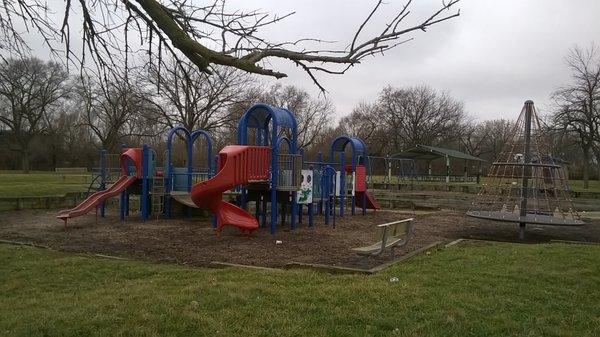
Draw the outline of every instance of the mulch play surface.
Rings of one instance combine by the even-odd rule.
[[[370,268],[392,260],[392,256],[387,251],[378,257],[366,257],[354,253],[351,248],[369,245],[375,242],[374,225],[410,217],[415,217],[415,235],[408,245],[395,251],[397,257],[439,241],[447,242],[459,238],[467,238],[504,241],[517,241],[518,228],[516,224],[499,223],[467,217],[463,213],[451,211],[424,212],[382,211],[361,215],[337,217],[335,229],[324,225],[322,216],[315,216],[316,227],[311,229],[304,223],[295,232],[282,228],[274,235],[270,235],[267,229],[261,229],[250,235],[239,234],[235,229],[225,230],[219,238],[214,235],[208,218],[188,218],[152,220],[142,222],[134,215],[122,224],[115,215],[96,221],[94,214],[70,220],[68,230],[64,229],[61,221],[57,220],[55,211],[27,211],[0,213],[0,239],[40,244],[64,251],[92,253],[162,262],[204,266],[214,261],[239,264],[272,267],[281,267],[292,262],[309,263],[361,268]],[[546,242],[552,240],[564,240],[600,242],[600,220],[587,220],[588,224],[581,227],[528,226],[527,242]]]

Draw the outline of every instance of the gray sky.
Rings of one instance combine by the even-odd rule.
[[[577,44],[586,47],[593,42],[600,45],[600,0],[461,0],[461,16],[431,28],[427,33],[414,33],[415,40],[401,46],[385,55],[368,60],[342,76],[322,75],[321,79],[337,109],[338,116],[348,114],[358,102],[374,100],[381,88],[388,84],[398,87],[427,84],[437,89],[450,91],[453,96],[465,102],[466,110],[480,120],[504,117],[516,118],[525,99],[533,99],[541,112],[549,111],[549,94],[559,86],[569,81],[569,72],[564,63],[564,57],[570,48]],[[340,41],[342,46],[352,38],[353,33],[375,1],[313,0],[294,1],[246,0],[235,0],[246,8],[259,8],[269,12],[282,14],[295,11],[295,15],[263,34],[276,40],[291,40],[296,37],[316,37]],[[311,83],[310,79],[292,65],[283,64],[279,67],[290,75],[282,82],[298,85],[317,95],[318,91]],[[414,0],[413,5],[413,19],[432,13],[442,0]],[[404,1],[389,0],[385,9],[388,15],[380,15],[372,25],[381,25]]]
[[[429,28],[427,33],[418,32],[409,36],[416,39],[386,53],[366,60],[343,75],[320,74],[320,78],[336,108],[338,117],[350,113],[353,107],[362,101],[374,101],[379,91],[388,84],[398,87],[426,84],[436,89],[448,91],[456,98],[463,101],[468,112],[479,120],[516,117],[526,99],[533,99],[542,114],[550,109],[549,96],[554,89],[569,82],[569,73],[563,58],[575,44],[585,47],[594,42],[600,46],[600,0],[463,0],[458,4],[462,16]],[[375,0],[228,0],[230,8],[257,9],[273,14],[297,13],[293,16],[258,33],[274,42],[292,41],[304,37],[314,37],[338,42],[332,45],[342,49],[350,42],[356,29],[375,4]],[[284,83],[297,85],[316,95],[320,93],[308,76],[289,62],[277,61],[273,65],[275,69],[288,73],[289,77],[280,81]],[[362,37],[376,34],[406,1],[387,0],[387,4],[366,30]],[[412,13],[406,24],[414,23],[433,13],[440,5],[442,0],[413,0]],[[28,38],[39,56],[43,55],[40,38],[33,35]],[[57,5],[57,14],[62,15],[63,0],[49,0]],[[78,48],[81,42],[74,42],[74,48]],[[79,22],[72,27],[81,27]]]

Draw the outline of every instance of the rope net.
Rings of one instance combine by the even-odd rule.
[[[491,166],[488,176],[472,205],[467,215],[480,218],[512,222],[549,225],[584,225],[573,205],[568,184],[568,179],[559,159],[551,155],[550,143],[548,137],[543,131],[536,109],[531,101],[527,101],[521,112],[505,146]]]

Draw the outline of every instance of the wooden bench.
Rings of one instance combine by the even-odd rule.
[[[379,241],[369,246],[354,248],[352,250],[364,255],[379,255],[386,249],[391,247],[393,256],[394,252],[394,248],[401,247],[407,244],[413,235],[414,229],[413,218],[409,218],[407,219],[401,220],[383,224],[377,226],[377,238]]]

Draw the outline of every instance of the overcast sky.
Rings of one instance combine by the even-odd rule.
[[[569,72],[564,62],[565,56],[574,45],[586,47],[593,42],[600,46],[600,0],[462,0],[458,5],[462,16],[432,27],[425,33],[420,32],[410,35],[414,40],[386,53],[366,60],[343,75],[321,74],[320,78],[336,108],[338,117],[349,113],[361,101],[374,101],[379,91],[388,84],[397,87],[427,84],[438,90],[448,91],[456,98],[464,102],[467,111],[478,120],[497,118],[516,118],[525,100],[532,99],[542,113],[550,111],[549,97],[552,91],[569,82]],[[228,7],[242,9],[257,9],[273,14],[296,13],[292,16],[258,33],[274,42],[292,41],[299,38],[309,37],[337,41],[336,46],[342,48],[349,44],[356,29],[375,4],[375,0],[228,0]],[[284,83],[298,85],[316,96],[320,92],[307,75],[288,62],[277,62],[272,65],[277,70],[288,73],[289,77],[280,81]],[[387,4],[366,30],[364,37],[375,34],[406,1],[387,0]],[[441,4],[441,0],[413,0],[411,16],[407,20],[406,25],[419,21],[433,13]],[[34,35],[28,37],[38,55],[43,55],[40,38]],[[57,6],[57,15],[62,14],[63,0],[49,0]],[[72,21],[80,20],[71,16]]]
[[[503,117],[516,118],[525,99],[533,99],[540,111],[549,111],[549,94],[559,86],[569,81],[569,73],[564,63],[564,56],[573,45],[587,46],[593,42],[600,45],[600,0],[462,0],[459,4],[462,16],[433,27],[426,33],[414,33],[415,40],[401,46],[385,55],[368,60],[342,76],[321,76],[330,98],[336,104],[338,115],[348,114],[358,102],[374,100],[381,88],[388,84],[399,87],[427,84],[437,89],[450,91],[453,96],[463,101],[468,112],[480,120]],[[294,11],[296,14],[264,34],[276,40],[291,40],[295,37],[319,37],[346,43],[375,1],[320,0],[285,1],[277,0],[235,0],[239,5],[248,8],[259,8],[269,12],[283,14]],[[318,93],[309,78],[289,64],[282,64],[281,67],[291,75],[282,82],[301,86],[313,93]],[[437,0],[414,0],[413,5],[413,20],[433,12],[442,3]],[[386,11],[373,23],[381,25],[404,1],[387,0]]]

